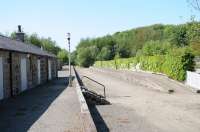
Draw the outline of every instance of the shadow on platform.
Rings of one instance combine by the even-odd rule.
[[[49,107],[54,100],[67,88],[68,84],[68,78],[66,77],[61,77],[44,85],[28,90],[25,92],[16,97],[7,99],[0,102],[0,131],[5,132],[27,132],[32,125],[38,120]]]
[[[95,105],[89,105],[90,112],[92,116],[94,122],[98,132],[109,132],[110,131],[108,127],[102,117]]]

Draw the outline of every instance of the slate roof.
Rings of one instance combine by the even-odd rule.
[[[40,50],[42,49],[38,47],[31,44],[27,44],[20,41],[14,40],[10,38],[0,35],[0,49],[7,50],[15,51],[17,52],[30,53],[43,56],[56,57],[55,55],[47,52],[48,51]]]

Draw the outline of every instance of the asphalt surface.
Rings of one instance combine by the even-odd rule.
[[[24,132],[28,131],[35,132],[81,132],[82,128],[80,116],[80,105],[78,99],[77,94],[74,87],[68,87],[67,71],[59,71],[58,76],[59,78],[42,86],[29,90],[14,98],[11,98],[0,102],[0,132]]]
[[[186,87],[177,82],[173,81],[166,77],[161,75],[156,75],[148,73],[136,72],[130,72],[127,74],[123,72],[117,71],[102,70],[88,69],[78,69],[79,74],[90,77],[106,86],[107,100],[111,102],[111,105],[106,105],[90,106],[91,112],[98,131],[103,132],[120,132],[124,131],[129,132],[200,132],[200,114],[199,112],[200,108],[200,95],[193,92]],[[85,83],[88,88],[98,92],[99,93],[103,91],[98,86],[91,82],[85,79]],[[168,88],[172,88],[176,91],[171,94],[163,91]],[[122,75],[123,73],[123,77],[128,76],[134,80],[128,79],[123,79],[118,77]]]

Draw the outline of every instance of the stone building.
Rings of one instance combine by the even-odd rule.
[[[40,48],[30,44],[25,44],[24,41],[24,33],[21,32],[21,28],[19,25],[18,29],[18,33],[16,35],[16,40],[3,36],[0,36],[0,100],[13,96],[17,95],[22,92],[29,89],[33,88],[57,77],[57,61],[56,56],[45,51]]]

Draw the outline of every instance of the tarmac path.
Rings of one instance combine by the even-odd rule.
[[[28,131],[35,132],[82,132],[82,126],[80,116],[80,106],[77,94],[74,87],[68,87],[67,71],[58,71],[58,79],[36,88],[31,89],[14,98],[7,99],[1,102],[0,103],[0,132],[24,132]]]
[[[169,79],[165,76],[139,72],[131,72],[132,76],[136,81],[130,83],[127,81],[118,78],[116,73],[111,74],[107,71],[101,70],[95,70],[91,68],[87,69],[80,69],[79,67],[78,71],[80,75],[90,77],[106,86],[107,98],[111,103],[111,105],[100,105],[92,107],[90,109],[97,128],[100,132],[109,132],[107,131],[116,132],[200,132],[200,95],[193,93],[185,87]],[[153,86],[158,86],[164,89],[168,87],[175,89],[175,92],[171,94],[157,90],[151,87],[153,83]],[[96,91],[99,93],[102,91],[92,83],[88,81],[83,81],[87,87]]]

